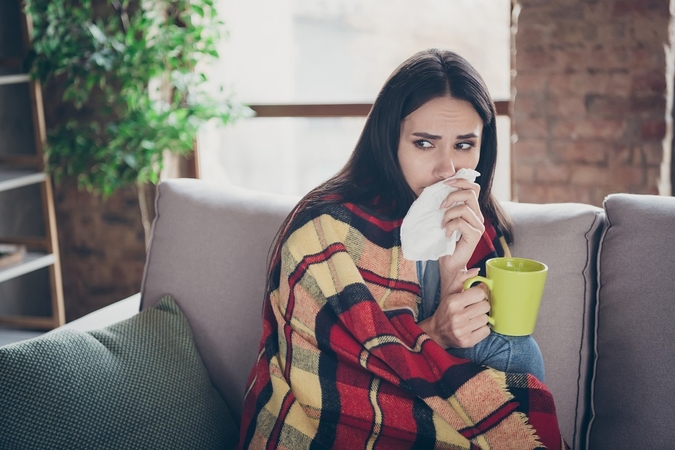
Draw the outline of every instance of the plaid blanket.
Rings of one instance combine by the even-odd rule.
[[[404,260],[400,249],[399,220],[381,220],[352,204],[320,206],[298,221],[282,247],[273,285],[263,309],[263,333],[256,363],[249,378],[241,426],[240,448],[313,448],[452,449],[489,448],[498,449],[565,448],[558,426],[552,396],[544,385],[529,374],[506,374],[451,356],[417,327],[416,315],[421,293],[414,262]],[[479,247],[473,263],[482,262],[493,249],[494,229]]]

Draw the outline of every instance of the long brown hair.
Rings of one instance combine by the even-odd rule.
[[[500,227],[508,243],[512,241],[511,224],[491,192],[497,156],[496,114],[494,104],[483,79],[467,60],[453,52],[434,49],[429,49],[417,53],[402,63],[389,77],[376,98],[355,148],[345,166],[334,176],[305,195],[282,224],[272,245],[268,271],[268,290],[276,266],[280,259],[280,248],[300,215],[318,204],[333,201],[345,201],[361,205],[386,204],[390,213],[399,218],[405,215],[416,197],[404,178],[397,157],[401,123],[404,118],[427,102],[438,97],[448,96],[471,103],[483,121],[483,127],[479,163],[476,169],[481,175],[478,180],[480,187],[479,204],[484,215]]]

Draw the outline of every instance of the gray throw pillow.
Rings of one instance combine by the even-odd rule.
[[[86,332],[62,330],[0,348],[0,449],[149,449],[188,448],[193,449],[232,448],[236,445],[238,430],[226,405],[212,384],[194,345],[187,321],[171,297],[166,295],[158,304],[129,319],[101,330]]]

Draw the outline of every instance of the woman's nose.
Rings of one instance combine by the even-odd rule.
[[[454,164],[451,157],[446,156],[446,157],[439,158],[436,162],[434,172],[434,176],[440,179],[445,179],[450,177],[454,175],[456,171]]]

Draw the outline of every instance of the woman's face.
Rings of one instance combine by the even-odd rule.
[[[404,118],[401,124],[401,130],[397,156],[404,178],[418,197],[424,188],[453,175],[461,168],[475,169],[479,163],[483,123],[479,115],[469,102],[445,96],[432,99]]]

